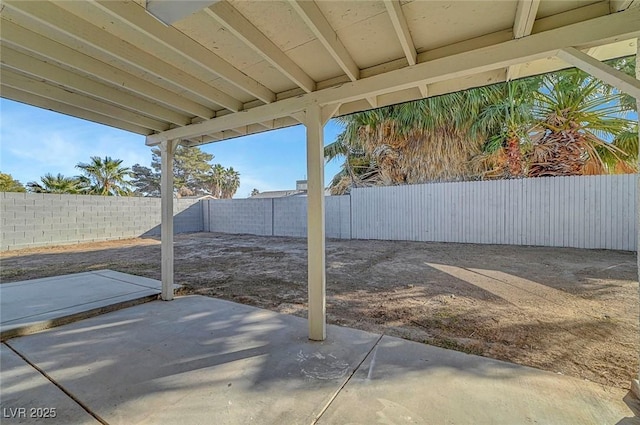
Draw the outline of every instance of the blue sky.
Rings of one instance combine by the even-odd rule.
[[[9,174],[24,184],[30,181],[36,181],[46,173],[60,174],[71,176],[79,174],[75,166],[78,162],[88,162],[91,156],[109,156],[123,160],[125,165],[130,167],[136,163],[149,167],[151,162],[151,149],[144,144],[144,137],[109,127],[0,98],[0,171]],[[240,172],[241,185],[235,197],[246,198],[254,187],[262,191],[293,189],[297,180],[306,178],[306,159],[305,130],[303,125],[201,146],[203,150],[215,155],[213,162],[232,167]],[[332,142],[341,130],[339,123],[330,121],[325,128],[325,144]],[[327,185],[340,166],[340,161],[334,161],[325,166],[325,180]]]

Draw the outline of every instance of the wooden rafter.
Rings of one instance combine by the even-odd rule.
[[[513,29],[513,38],[518,39],[527,36],[531,34],[536,17],[538,8],[541,0],[519,0],[517,6]],[[507,73],[506,77],[507,81],[517,78],[521,64],[517,64],[508,67],[506,73]]]
[[[261,56],[298,86],[308,93],[314,91],[316,86],[315,82],[290,58],[277,46],[237,10],[227,3],[223,1],[215,4],[205,10],[207,14],[213,18],[227,29],[249,47]]]
[[[140,49],[136,46],[111,34],[101,31],[89,22],[68,13],[57,5],[49,2],[14,2],[4,2],[3,16],[16,22],[25,20],[42,35],[74,49],[111,63],[120,65],[122,70],[129,70],[133,67],[138,69],[141,74],[153,76],[173,85],[177,94],[187,90],[193,98],[199,98],[205,104],[216,104],[234,111],[240,111],[243,107],[242,103],[236,99],[171,65]],[[59,4],[75,3],[77,2],[62,2]]]
[[[290,3],[294,9],[304,21],[308,27],[318,39],[349,78],[352,82],[359,79],[360,70],[340,40],[335,32],[314,1],[304,0],[291,0]]]
[[[147,143],[153,145],[168,139],[188,137],[199,134],[204,134],[256,122],[261,122],[278,117],[287,116],[304,109],[310,104],[317,103],[321,105],[350,102],[372,96],[376,96],[456,78],[475,75],[487,71],[504,68],[518,63],[546,58],[557,54],[558,50],[568,47],[606,44],[617,40],[634,38],[640,36],[640,10],[630,10],[535,34],[518,40],[511,40],[480,49],[468,51],[448,56],[345,84],[338,87],[329,88],[302,96],[287,99],[251,109],[239,114],[233,114],[190,126],[174,129],[160,134],[147,137]]]

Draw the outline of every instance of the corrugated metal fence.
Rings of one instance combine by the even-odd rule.
[[[354,239],[409,240],[497,244],[530,245],[587,248],[599,248],[635,251],[637,247],[636,200],[636,175],[608,175],[525,179],[513,180],[445,183],[356,189],[351,192],[351,234]]]

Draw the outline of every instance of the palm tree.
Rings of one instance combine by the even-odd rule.
[[[598,80],[579,70],[570,70],[545,76],[542,90],[536,92],[534,113],[537,123],[532,129],[532,150],[529,155],[529,177],[594,174],[601,174],[614,171],[615,165],[629,164],[628,159],[633,157],[624,151],[634,146],[633,139],[622,134],[634,128],[632,123],[625,118],[626,112],[621,109],[620,104],[622,96],[619,92],[608,87]]]
[[[108,156],[104,158],[93,156],[90,163],[79,163],[76,167],[82,170],[86,178],[88,178],[90,183],[90,193],[105,196],[126,196],[132,194],[126,178],[131,176],[131,172],[129,168],[121,165],[123,161],[118,159],[113,159]]]
[[[638,154],[639,150],[638,143],[638,123],[632,121],[628,128],[619,133],[611,144],[620,151],[616,154],[608,149],[597,148],[598,153],[609,173],[616,174],[630,174],[638,172]]]
[[[325,148],[325,156],[329,161],[339,155],[346,157],[341,170],[331,183],[332,193],[343,193],[353,186],[385,184],[385,185],[471,179],[477,178],[479,173],[471,159],[479,154],[488,133],[496,129],[474,125],[474,119],[492,99],[485,88],[479,88],[365,112],[338,118],[346,127],[336,140]]]
[[[330,185],[333,194],[345,193],[351,187],[490,178],[510,178],[605,173],[635,172],[637,168],[637,125],[625,118],[625,114],[636,107],[630,98],[580,71],[572,70],[544,76],[518,80],[355,114],[338,119],[346,126],[333,143],[325,147],[325,159],[345,158],[341,169]],[[628,73],[633,71],[633,61],[619,60],[612,64]]]
[[[86,192],[86,182],[80,177],[66,177],[59,173],[55,176],[48,173],[41,177],[40,183],[34,181],[26,184],[30,192],[37,193],[73,194],[80,194]]]
[[[233,197],[240,185],[240,174],[231,167],[224,170],[224,180],[221,187],[221,198],[225,199],[229,199]]]
[[[222,187],[223,187],[225,180],[225,168],[220,164],[215,164],[211,169],[204,179],[206,185],[210,194],[217,198],[221,198]]]
[[[488,135],[487,139],[483,148],[483,153],[474,159],[484,171],[484,178],[515,178],[524,177],[526,170],[524,152],[530,144],[529,135],[529,130],[534,119],[532,112],[534,96],[541,84],[541,78],[533,77],[485,87],[480,90],[487,100],[486,104],[482,107],[472,127],[474,132]]]

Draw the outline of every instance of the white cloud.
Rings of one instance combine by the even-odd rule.
[[[151,159],[150,149],[145,146],[143,137],[35,108],[28,107],[3,101],[2,106],[0,133],[0,169],[24,183],[37,180],[46,173],[70,175],[78,175],[76,165],[80,162],[88,162],[91,156],[109,156],[122,160],[127,167],[136,163],[149,164]]]

